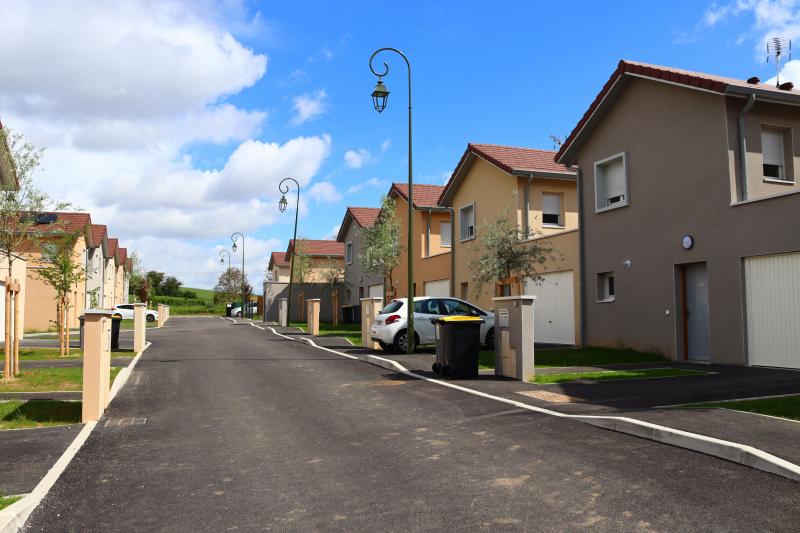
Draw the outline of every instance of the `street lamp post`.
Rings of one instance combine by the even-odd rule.
[[[242,240],[242,309],[241,314],[243,318],[247,316],[245,297],[246,299],[245,264],[245,238],[243,234],[239,232],[234,232],[231,236],[232,242],[233,240],[232,249],[235,253],[237,250],[237,245],[238,235]]]
[[[294,274],[294,260],[295,250],[297,246],[297,230],[299,211],[299,198],[300,184],[293,178],[284,178],[279,185],[279,189],[282,194],[279,204],[280,211],[283,212],[287,209],[288,203],[285,195],[289,192],[289,185],[284,183],[288,181],[294,182],[296,189],[296,207],[294,228],[293,239],[293,243],[291,247],[290,268],[290,280],[287,307],[287,325],[291,320],[292,293]]]
[[[224,267],[225,261],[225,257],[227,254],[228,264],[228,271],[230,268],[230,253],[226,250],[221,250],[219,256],[220,254],[220,262]]]
[[[412,157],[412,91],[410,62],[404,53],[397,49],[385,47],[377,50],[370,57],[369,66],[372,73],[379,79],[372,94],[373,104],[377,113],[382,113],[386,106],[389,94],[388,88],[382,83],[382,78],[389,73],[389,65],[385,61],[383,72],[377,72],[373,66],[373,59],[380,53],[384,51],[394,52],[402,57],[407,66],[408,94],[408,216],[407,239],[408,289],[407,287],[408,302],[406,347],[408,355],[413,353],[415,341],[414,326],[413,239],[413,190]]]

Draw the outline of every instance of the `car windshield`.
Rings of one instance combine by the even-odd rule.
[[[476,308],[461,301],[457,300],[441,300],[446,310],[446,314],[451,315],[481,316],[485,314]]]
[[[440,310],[440,306],[438,304],[438,300],[432,299],[425,300],[419,300],[414,302],[414,313],[429,314],[438,315],[445,314]]]
[[[384,307],[380,314],[384,314],[391,313],[398,311],[403,305],[403,301],[394,300],[388,304]]]

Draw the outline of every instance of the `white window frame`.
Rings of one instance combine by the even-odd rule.
[[[597,275],[597,303],[610,303],[615,301],[616,283],[614,283],[614,294],[610,294],[609,286],[608,282],[609,278],[615,278],[614,271],[608,271],[606,272],[599,272]]]
[[[445,248],[451,248],[452,244],[452,221],[440,221],[440,247]],[[451,227],[445,232],[442,227],[442,226],[446,224]],[[447,241],[445,244],[445,237]]]
[[[542,194],[542,223],[543,227],[550,228],[565,228],[564,213],[564,197],[563,193],[543,191]],[[544,199],[546,195],[558,197],[559,205],[558,222],[557,224],[549,223],[545,223],[544,220],[545,213],[544,210]]]
[[[630,202],[629,170],[628,167],[627,153],[624,151],[603,159],[594,163],[594,179],[595,201],[595,212],[598,213],[628,206]],[[600,201],[598,183],[598,173],[599,169],[607,164],[621,158],[622,160],[625,183],[625,198],[622,202],[612,205],[604,205],[600,208]],[[607,203],[607,198],[603,198],[603,203]],[[605,182],[603,188],[606,189]]]
[[[790,162],[786,152],[786,136],[789,135],[789,146],[793,148],[792,128],[786,126],[771,124],[762,124],[760,132],[762,152],[762,178],[764,182],[776,184],[791,185],[795,184],[794,176],[789,175]],[[763,175],[763,165],[765,164],[763,156],[764,150],[764,145],[763,140],[764,130],[770,130],[781,135],[781,152],[783,160],[780,166],[782,177],[772,177]],[[793,152],[789,156],[794,157]]]
[[[353,263],[353,245],[352,241],[346,243],[345,253],[346,259],[346,264],[349,264],[348,265]]]
[[[460,207],[458,211],[459,215],[458,217],[459,223],[459,234],[460,242],[463,242],[475,239],[476,235],[476,209],[475,202],[471,202],[473,203],[466,204]],[[468,237],[463,237],[464,233],[464,229],[462,223],[462,219],[461,215],[463,210],[468,208],[472,208],[473,219],[472,222],[472,235],[466,236]]]

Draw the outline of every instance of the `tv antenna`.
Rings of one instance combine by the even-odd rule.
[[[788,61],[791,57],[791,40],[786,38],[774,37],[767,41],[767,61],[769,64],[770,60],[776,64],[776,86],[780,86],[780,77],[781,63],[784,61]]]

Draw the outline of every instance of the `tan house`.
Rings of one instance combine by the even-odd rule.
[[[290,275],[289,262],[286,258],[286,252],[271,252],[270,259],[268,266],[268,279],[265,281],[282,282],[290,282]]]
[[[118,254],[119,242],[117,238],[108,238],[108,255],[105,259],[104,274],[104,307],[109,310],[116,305],[116,294],[117,272],[119,258]]]
[[[376,222],[381,211],[381,208],[359,207],[348,207],[346,211],[337,236],[337,241],[342,242],[345,248],[345,271],[344,276],[345,288],[345,300],[342,305],[360,305],[361,298],[370,297],[385,297],[384,281],[381,275],[367,272],[362,265],[360,258],[363,250],[362,237],[362,230],[372,227]]]
[[[338,267],[344,270],[344,244],[333,240],[322,240],[298,239],[298,245],[296,253],[308,257],[310,264],[310,269],[302,280],[296,278],[294,282],[314,283],[325,282],[325,271],[334,266]],[[285,256],[285,260],[291,263],[292,259],[292,252],[295,244],[295,240],[290,240]]]
[[[115,288],[115,294],[114,305],[117,305],[127,303],[127,294],[125,290],[126,281],[128,274],[128,263],[127,250],[126,248],[118,247],[117,252]]]
[[[559,344],[573,344],[580,342],[578,313],[580,292],[580,275],[576,171],[553,161],[554,151],[484,144],[469,144],[440,197],[439,204],[454,209],[456,225],[453,250],[455,267],[454,282],[456,296],[470,301],[487,310],[492,308],[492,297],[496,295],[494,286],[485,286],[478,290],[469,266],[477,254],[477,239],[483,226],[492,222],[504,209],[526,234],[532,235],[531,241],[552,249],[549,260],[541,266],[539,284],[529,280],[519,280],[509,288],[512,294],[524,293],[537,296],[534,316],[536,341]]]
[[[90,245],[87,250],[86,267],[86,299],[84,305],[85,309],[94,307],[101,308],[105,308],[104,293],[104,281],[106,257],[108,257],[108,247],[107,228],[105,225],[91,224],[91,231],[92,237]],[[92,305],[94,299],[96,306]]]
[[[413,239],[414,281],[413,294],[429,296],[450,296],[452,291],[451,282],[451,217],[448,208],[439,206],[437,202],[444,188],[440,186],[425,184],[414,184],[413,194],[414,232]],[[399,264],[392,272],[392,286],[387,288],[387,297],[407,297],[408,293],[407,247],[408,211],[408,184],[394,183],[391,187],[388,196],[396,200],[396,216],[400,223],[401,228]]]
[[[36,230],[44,235],[41,242],[37,245],[30,243],[23,246],[19,254],[26,258],[25,331],[46,331],[55,324],[57,307],[55,290],[39,278],[35,272],[45,267],[42,261],[42,247],[47,245],[47,232],[71,232],[80,233],[81,237],[75,242],[73,254],[74,260],[84,270],[86,263],[87,251],[93,243],[90,214],[86,213],[57,213],[38,213]],[[78,319],[86,300],[86,282],[77,283],[70,297],[70,307],[67,319],[68,326],[72,328],[79,325]]]
[[[640,349],[657,350],[676,360],[800,368],[800,230],[800,93],[787,84],[778,87],[762,84],[755,76],[747,81],[622,60],[557,154],[559,163],[579,166],[583,261],[584,338],[587,344],[609,345],[620,344]]]

